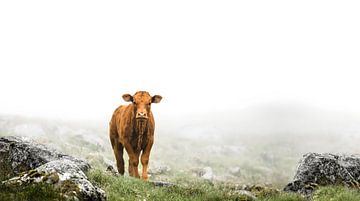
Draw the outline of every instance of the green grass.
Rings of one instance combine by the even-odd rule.
[[[149,201],[244,201],[251,200],[250,198],[240,194],[225,185],[219,184],[213,184],[199,180],[185,179],[187,178],[178,179],[177,185],[169,187],[156,187],[151,183],[129,177],[116,177],[98,170],[93,170],[88,173],[90,180],[106,191],[107,195],[109,201],[125,201],[129,200],[140,201],[144,200]],[[357,190],[339,186],[330,186],[328,187],[321,187],[313,194],[312,199],[314,201],[360,201],[360,194]],[[306,201],[308,200],[299,194],[284,192],[278,192],[270,189],[270,190],[251,191],[254,195],[258,195],[258,201]]]
[[[248,201],[252,200],[251,198],[240,194],[229,185],[221,184],[215,184],[200,180],[196,180],[183,178],[178,180],[179,182],[175,186],[165,187],[156,187],[150,182],[145,182],[141,180],[130,177],[117,177],[97,169],[93,169],[88,174],[89,179],[96,185],[105,190],[109,201],[198,201]],[[41,184],[35,184],[20,186],[7,186],[0,184],[0,201],[61,201],[66,199],[60,196],[60,192],[49,185]],[[312,201],[360,201],[360,194],[358,190],[340,186],[321,187],[315,191],[311,198]],[[258,196],[257,201],[308,201],[299,194],[294,193],[280,192],[274,189],[265,187],[260,189],[256,187],[251,189],[252,193]]]
[[[269,195],[264,197],[260,197],[259,200],[260,201],[306,201],[306,199],[300,195],[295,193],[289,193],[281,192],[281,193],[273,195]]]
[[[216,187],[206,182],[188,183],[185,185],[179,185],[168,187],[155,187],[152,183],[129,177],[115,177],[106,173],[104,173],[99,170],[93,170],[88,173],[90,180],[100,186],[104,190],[106,191],[108,200],[111,201],[144,200],[151,201],[200,201],[233,201],[237,200],[242,201],[251,199],[244,199],[247,197],[237,194],[231,194],[227,191]]]
[[[316,191],[313,195],[313,201],[360,201],[360,195],[359,190],[353,189],[348,188],[340,186],[328,186],[326,187],[322,187]]]
[[[60,197],[60,192],[54,189],[52,186],[43,184],[35,184],[20,186],[12,186],[10,187],[3,185],[0,180],[0,201],[61,201],[65,200],[64,197]]]
[[[98,170],[93,170],[88,173],[90,180],[105,190],[109,201],[122,201],[131,200],[138,201],[136,200],[159,201],[248,201],[252,200],[251,198],[241,194],[225,185],[219,184],[212,184],[208,182],[197,180],[197,181],[190,179],[188,181],[184,178],[176,181],[181,181],[177,185],[169,187],[156,187],[151,183],[129,177],[116,177]],[[258,201],[273,201],[277,200],[282,201],[304,201],[306,200],[299,195],[294,193],[281,193],[273,191],[266,192],[254,192],[254,194],[260,194]]]

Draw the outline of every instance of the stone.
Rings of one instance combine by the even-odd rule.
[[[229,168],[229,173],[234,176],[241,176],[241,168],[236,166],[237,167],[233,167]]]
[[[287,185],[284,189],[286,191],[298,192],[304,195],[308,195],[312,193],[319,186],[333,185],[358,186],[360,179],[360,156],[356,155],[339,155],[327,153],[322,154],[316,153],[309,153],[304,155],[300,161],[294,177],[293,181]]]
[[[119,176],[120,175],[116,169],[115,169],[113,165],[108,165],[106,171],[108,172],[114,176]]]
[[[64,154],[40,144],[38,144],[28,139],[19,137],[2,137],[0,140],[0,177],[1,180],[6,179],[2,184],[9,185],[30,185],[34,183],[43,183],[51,185],[56,189],[58,189],[62,196],[71,200],[85,200],[102,201],[106,200],[106,196],[105,192],[91,183],[86,176],[85,172],[89,170],[90,166],[86,161]]]
[[[6,185],[20,185],[27,184],[44,182],[52,185],[57,189],[65,196],[72,199],[85,200],[104,201],[106,198],[104,191],[92,185],[83,171],[72,161],[64,159],[65,160],[57,160],[49,162],[33,170],[31,170],[21,176],[15,177],[10,179],[3,182]]]
[[[6,137],[0,137],[0,167],[4,169],[12,170],[2,177],[11,177],[16,175],[22,172],[34,169],[46,163],[54,160],[65,159],[72,161],[83,171],[90,169],[90,165],[86,161],[58,152],[58,151],[37,143],[27,138],[23,137],[8,136]]]
[[[194,174],[194,176],[196,176],[206,180],[213,180],[215,176],[214,175],[212,168],[207,166],[208,167],[200,168],[195,168],[191,170]]]
[[[165,174],[171,171],[171,170],[170,166],[167,165],[163,163],[159,163],[159,162],[157,163],[152,163],[149,168],[148,173],[151,175],[160,175]]]
[[[151,182],[154,186],[161,187],[166,187],[175,186],[175,184],[169,182],[159,181],[151,181]]]

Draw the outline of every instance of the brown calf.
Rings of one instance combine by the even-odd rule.
[[[158,95],[152,96],[146,91],[137,91],[133,97],[129,94],[125,94],[122,96],[125,101],[133,103],[125,106],[121,104],[114,112],[109,127],[109,131],[110,139],[115,156],[116,159],[118,172],[122,175],[124,174],[124,170],[123,147],[127,151],[129,158],[129,165],[128,170],[130,175],[139,178],[138,168],[140,152],[141,154],[141,162],[143,167],[142,176],[144,180],[148,179],[147,171],[150,153],[154,140],[154,132],[155,124],[153,115],[151,111],[151,103],[158,103],[161,101],[162,97]]]

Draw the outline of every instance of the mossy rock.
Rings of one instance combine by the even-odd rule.
[[[88,171],[90,166],[87,162],[59,152],[40,144],[38,144],[30,140],[19,137],[0,137],[0,178],[6,187],[18,188],[19,186],[48,185],[58,191],[63,195],[70,199],[83,200],[88,200],[101,201],[106,199],[105,192],[93,185],[87,178],[84,172]]]
[[[70,180],[66,180],[61,183],[60,188],[61,193],[66,194],[64,195],[74,196],[78,195],[80,193],[80,189],[78,185],[74,182]]]
[[[90,169],[90,165],[86,161],[67,155],[49,147],[43,145],[35,142],[27,138],[11,136],[5,137],[0,137],[0,179],[4,180],[15,176],[22,172],[25,172],[34,169],[51,161],[58,160],[69,160],[76,164],[81,170],[85,172]]]

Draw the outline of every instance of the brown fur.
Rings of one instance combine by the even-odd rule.
[[[122,95],[124,100],[132,103],[126,106],[122,105],[117,108],[114,112],[109,127],[109,133],[110,139],[117,163],[118,172],[122,175],[124,174],[124,169],[123,148],[127,151],[129,158],[129,169],[128,169],[130,176],[140,177],[138,171],[139,157],[141,152],[141,162],[143,167],[142,176],[144,180],[148,179],[147,171],[150,153],[154,140],[154,134],[155,124],[153,115],[151,111],[151,103],[158,103],[163,98],[158,95],[151,97],[149,93],[144,91],[139,91],[133,96],[126,94]]]

